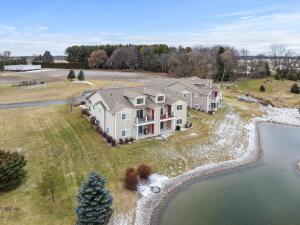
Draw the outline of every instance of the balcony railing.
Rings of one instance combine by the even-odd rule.
[[[154,121],[152,117],[148,115],[142,118],[136,117],[136,124],[142,124],[153,123]]]
[[[175,116],[174,112],[170,113],[172,114],[167,113],[163,115],[160,115],[160,120],[173,119]]]

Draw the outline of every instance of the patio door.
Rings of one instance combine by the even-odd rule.
[[[143,117],[143,110],[139,110],[135,111],[137,112],[137,118],[142,119]]]
[[[160,124],[160,128],[161,130],[164,129],[164,122],[161,122]]]

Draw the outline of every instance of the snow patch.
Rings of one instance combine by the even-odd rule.
[[[146,197],[152,194],[151,187],[157,187],[162,188],[164,183],[165,182],[169,179],[168,177],[163,175],[157,174],[152,174],[147,181],[143,180],[140,182],[137,188],[137,189],[141,195],[141,196]]]
[[[73,81],[73,83],[84,84],[92,85],[94,84],[88,81],[81,81],[75,80],[77,81]]]

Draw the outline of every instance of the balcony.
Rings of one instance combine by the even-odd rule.
[[[144,116],[143,118],[136,117],[135,125],[138,126],[150,124],[154,124],[155,122],[151,116],[147,115],[148,116]]]
[[[173,111],[171,114],[167,113],[162,115],[160,115],[160,120],[161,122],[166,121],[167,121],[175,119],[175,115]]]

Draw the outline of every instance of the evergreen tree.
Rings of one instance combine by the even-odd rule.
[[[91,224],[96,225],[107,225],[113,212],[113,210],[111,207],[113,200],[109,192],[105,188],[105,181],[103,177],[94,172],[92,172],[89,176],[88,180],[82,184],[77,197],[78,202],[78,206],[76,210],[77,216],[77,225],[87,225]]]
[[[49,51],[45,51],[44,55],[42,57],[42,62],[45,63],[54,63],[54,58]]]
[[[83,71],[81,70],[78,75],[77,78],[78,80],[83,81],[85,80],[85,75]]]
[[[0,191],[7,191],[12,189],[16,187],[20,184],[22,180],[25,176],[24,166],[26,165],[26,161],[23,155],[20,154],[16,152],[8,152],[0,150]]]
[[[222,79],[223,74],[225,71],[225,65],[224,61],[222,57],[222,55],[225,51],[225,48],[224,47],[220,47],[217,54],[216,59],[216,71],[215,78],[217,81],[221,81]]]
[[[298,85],[296,84],[298,83],[296,83],[292,85],[291,90],[292,93],[299,94],[300,93],[300,89]]]
[[[260,87],[260,91],[263,92],[267,91],[266,90],[264,85],[261,85]]]
[[[70,70],[67,78],[68,80],[72,80],[76,78],[76,76],[74,70]]]

